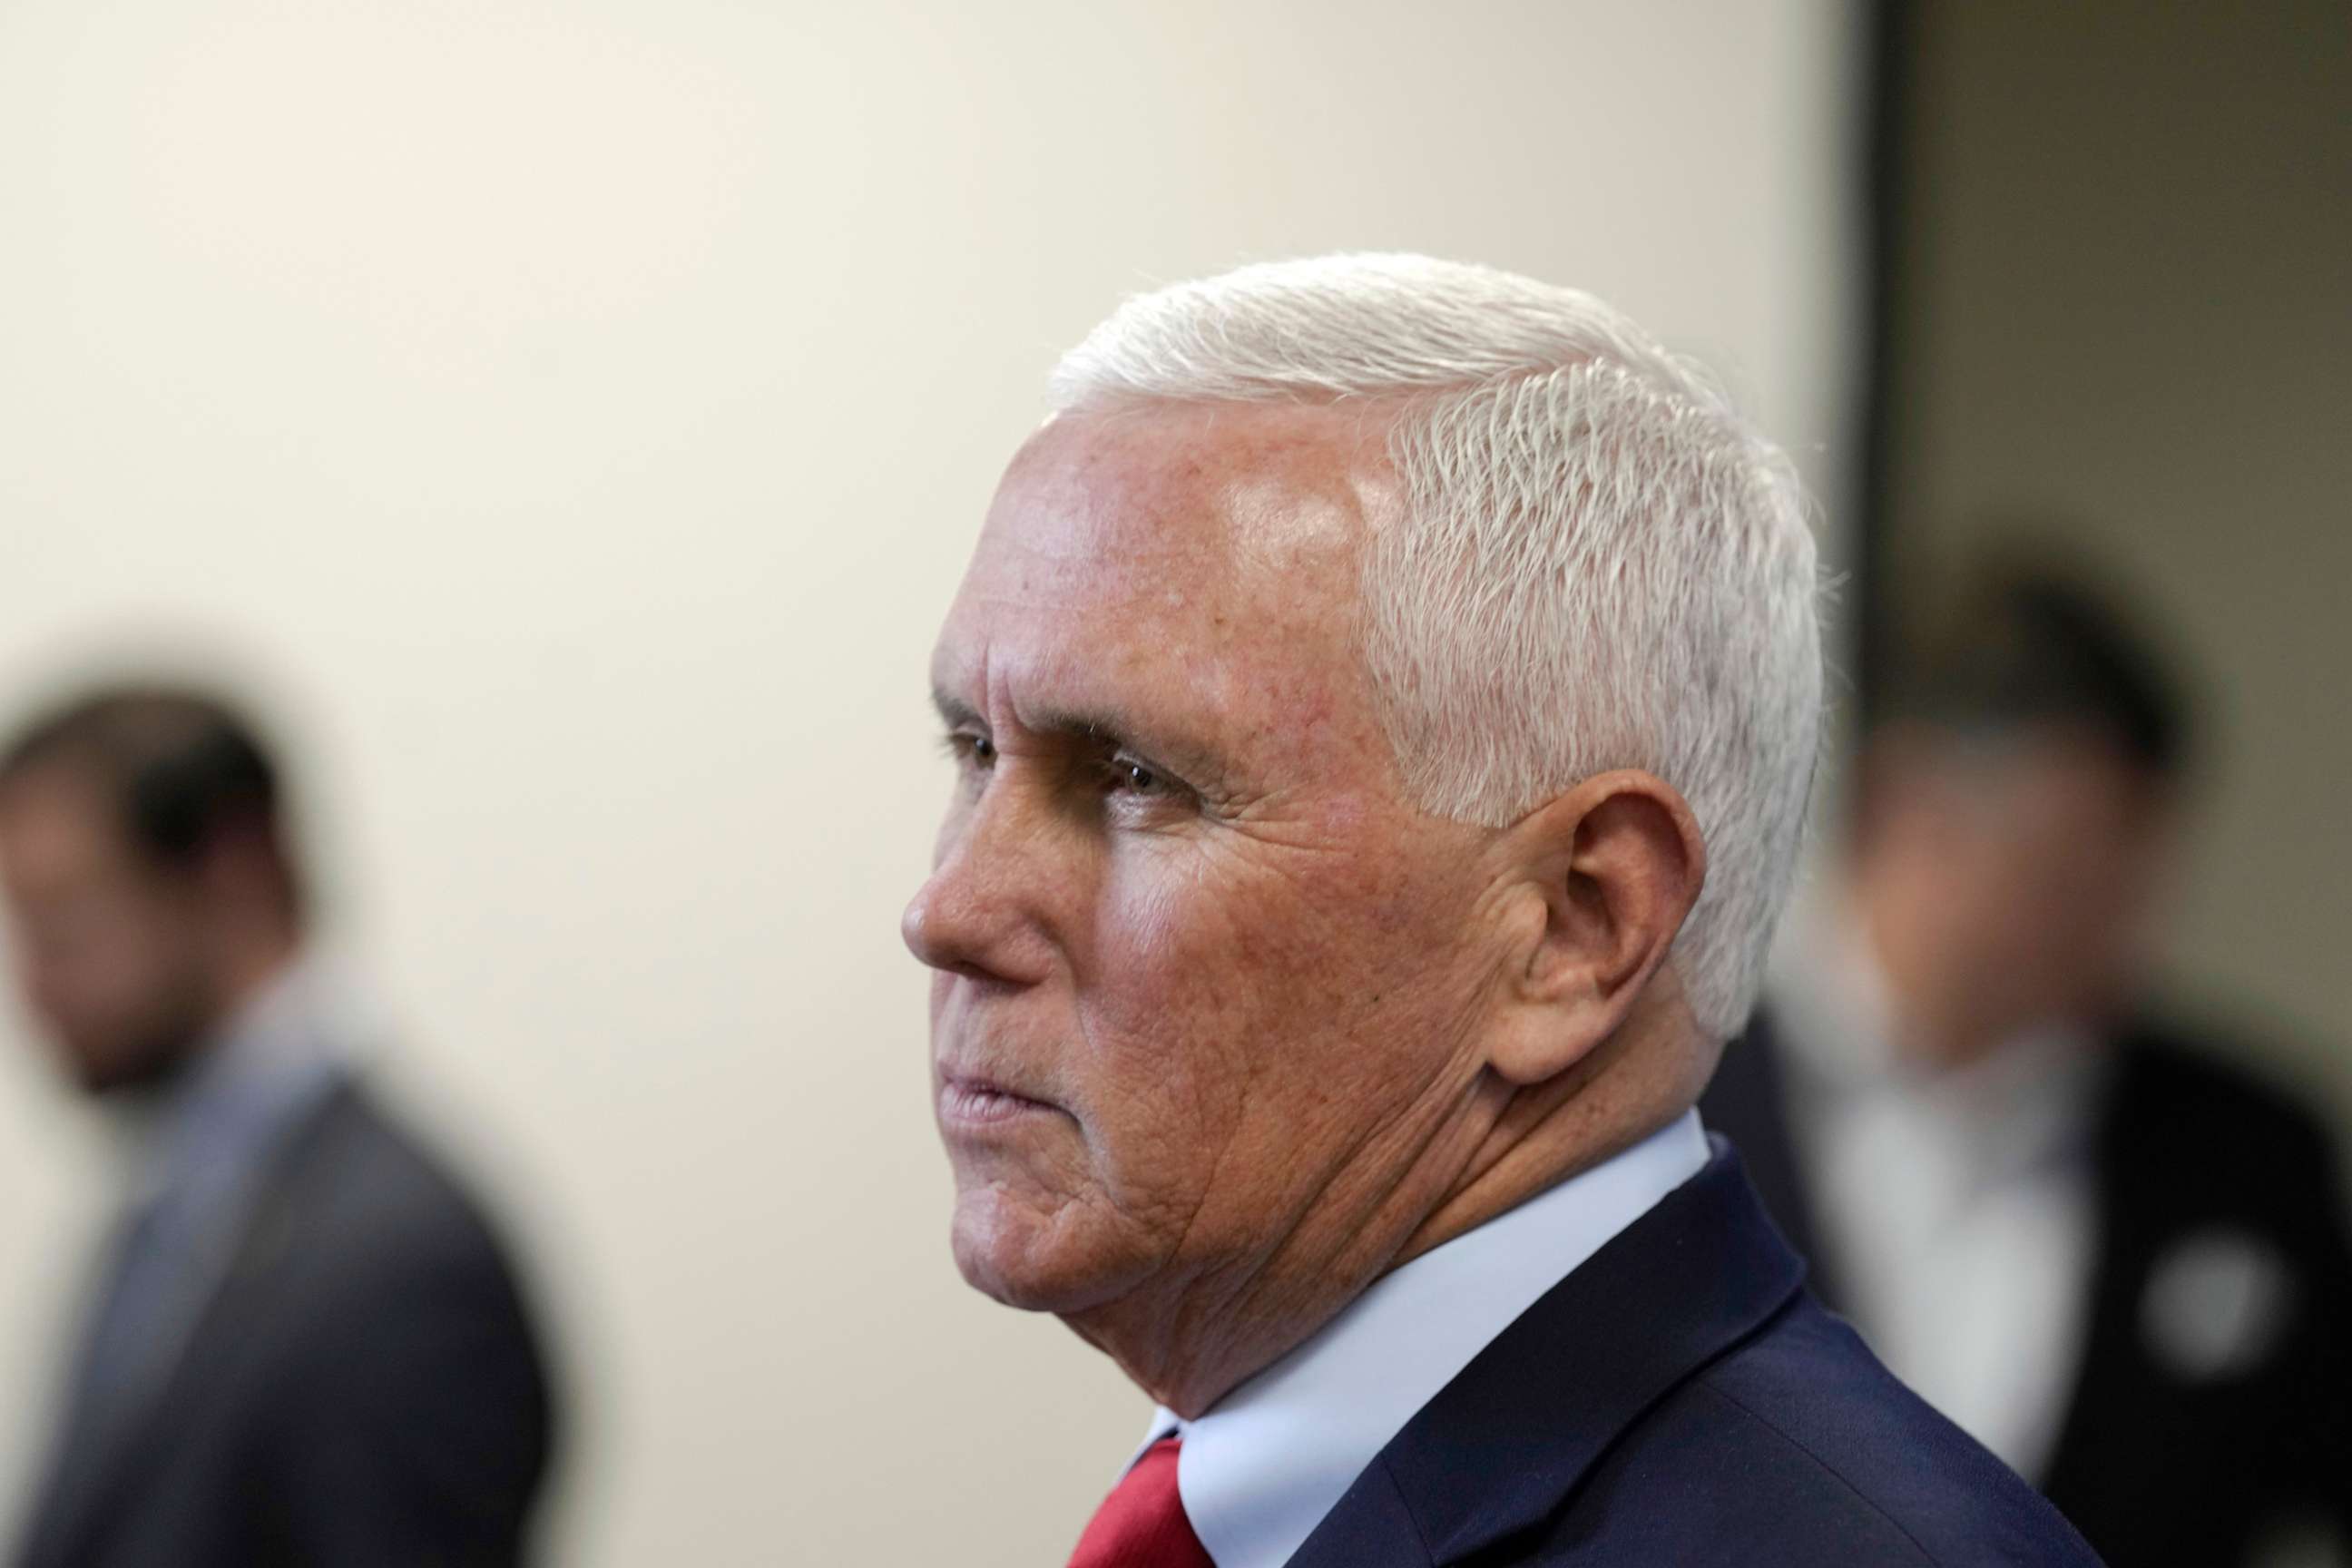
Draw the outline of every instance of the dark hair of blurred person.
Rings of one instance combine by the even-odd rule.
[[[131,1200],[96,1281],[51,1453],[16,1561],[26,1568],[515,1562],[520,1557],[551,1444],[549,1393],[537,1338],[501,1249],[467,1192],[378,1107],[360,1071],[366,1043],[342,986],[310,950],[305,879],[284,820],[278,767],[253,726],[214,695],[160,685],[134,685],[88,693],[31,720],[0,747],[0,885],[24,997],[79,1086],[129,1113],[134,1154]]]
[[[1896,686],[1889,717],[1866,737],[1845,863],[1790,935],[1759,1019],[1727,1058],[1702,1109],[1745,1152],[1777,1215],[1813,1259],[1817,1283],[1900,1374],[2045,1490],[2116,1568],[2239,1563],[2282,1519],[2327,1517],[2352,1544],[2352,1369],[2343,1333],[2352,1316],[2352,1271],[2328,1138],[2315,1118],[2231,1061],[2233,1052],[2147,1016],[2150,936],[2188,802],[2192,727],[2182,685],[2148,637],[2075,574],[2015,563],[1987,570]]]

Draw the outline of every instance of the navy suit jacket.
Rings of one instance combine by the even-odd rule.
[[[1291,1568],[1496,1568],[1517,1564],[1736,1565],[1740,1568],[1873,1568],[1876,1565],[2096,1565],[2098,1559],[2055,1510],[2000,1462],[1902,1385],[1804,1289],[1802,1264],[1777,1233],[1728,1146],[1718,1141],[1710,1164],[1555,1287],[1415,1415],[1368,1468],[1291,1561]]]

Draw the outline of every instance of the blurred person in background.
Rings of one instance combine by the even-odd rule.
[[[2320,1122],[2211,1047],[2149,1021],[2141,1009],[2151,915],[2172,868],[2188,752],[2185,704],[2147,639],[2073,574],[2009,564],[1991,569],[1864,747],[1850,853],[1791,936],[1750,1036],[1731,1047],[1702,1110],[1741,1150],[1780,1226],[1813,1260],[1816,1287],[1916,1389],[2042,1488],[2116,1568],[2242,1563],[2267,1520],[2331,1516],[2345,1541],[2352,1532],[2352,1270],[2333,1154]]]
[[[281,812],[278,770],[253,729],[221,700],[194,691],[127,687],[96,692],[37,718],[0,746],[0,886],[23,994],[71,1080],[128,1123],[136,1155],[133,1195],[100,1273],[47,1471],[15,1561],[22,1568],[254,1568],[257,1565],[505,1564],[519,1561],[551,1447],[550,1390],[534,1330],[499,1246],[464,1188],[388,1118],[359,1077],[345,999],[312,954],[305,884]]]
[[[1815,560],[1791,469],[1713,386],[1598,300],[1504,273],[1405,256],[1264,265],[1131,300],[1061,363],[1052,416],[1012,460],[933,654],[934,696],[959,772],[929,877],[905,912],[906,942],[931,970],[935,1110],[958,1187],[951,1241],[965,1279],[1005,1304],[1057,1314],[1159,1404],[1144,1446],[1081,1537],[1073,1568],[1428,1568],[1429,1563],[2089,1564],[2091,1553],[2044,1500],[1894,1379],[1811,1299],[1730,1152],[1705,1136],[1692,1104],[1748,1007],[1794,856],[1820,738]]]

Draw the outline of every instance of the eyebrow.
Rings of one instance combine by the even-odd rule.
[[[948,693],[943,688],[935,686],[931,692],[931,701],[941,721],[950,727],[972,726],[985,727],[985,723],[977,710],[967,702]]]
[[[1201,786],[1224,781],[1229,764],[1208,746],[1171,733],[1152,734],[1115,710],[1048,708],[1034,710],[1020,727],[1030,731],[1135,753],[1160,763]],[[940,688],[933,688],[932,703],[943,722],[951,727],[988,728],[987,721],[971,704]]]

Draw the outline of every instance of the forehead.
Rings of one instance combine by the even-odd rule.
[[[1358,563],[1364,534],[1396,503],[1382,426],[1360,408],[1182,405],[1060,417],[1034,435],[1007,468],[934,658],[934,680],[980,707],[1041,701],[1132,700],[1136,691],[1235,717],[1340,707],[1363,697],[1354,640]]]
[[[1971,739],[1934,736],[1907,773],[1910,793],[1999,836],[2023,840],[2068,842],[2088,847],[2098,836],[2145,837],[2157,835],[2168,825],[2169,796],[2161,782],[2098,731],[2062,721],[2026,724],[1994,736]]]

